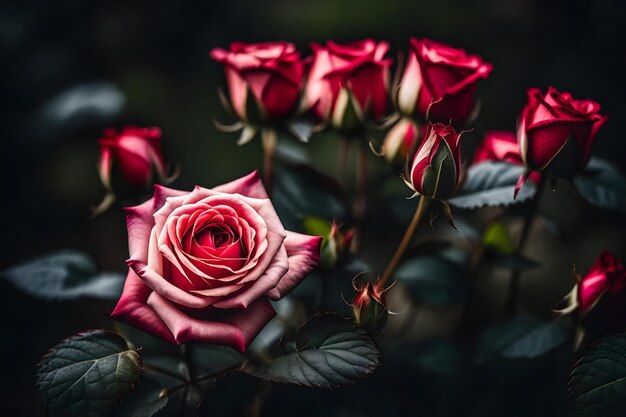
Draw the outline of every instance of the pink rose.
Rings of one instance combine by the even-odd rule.
[[[590,100],[574,100],[570,93],[561,93],[551,86],[545,96],[540,90],[533,88],[528,91],[528,101],[519,118],[517,136],[520,147],[521,155],[527,167],[532,170],[544,170],[550,166],[550,170],[557,175],[570,176],[579,172],[585,167],[590,158],[593,144],[597,133],[609,117],[599,114],[600,106],[597,102]]]
[[[615,257],[612,253],[605,251],[601,255],[596,261],[579,284],[577,293],[579,306],[581,314],[586,314],[592,309],[602,296],[608,293],[617,293],[623,290],[626,285],[626,271],[621,263]]]
[[[445,44],[427,39],[419,39],[411,38],[411,47],[397,94],[397,104],[400,111],[406,115],[417,114],[423,118],[427,117],[431,120],[458,123],[466,121],[475,106],[475,93],[478,80],[487,78],[493,67],[478,56],[468,54],[462,49],[454,48]]]
[[[385,158],[389,161],[399,160],[404,162],[407,156],[414,150],[418,143],[419,137],[419,131],[416,123],[407,117],[404,117],[397,122],[388,132],[383,142],[383,149]]]
[[[156,186],[154,196],[143,204],[126,209],[130,257],[127,262],[130,267],[122,295],[111,316],[173,343],[179,344],[196,341],[227,345],[243,351],[276,313],[268,299],[277,300],[293,289],[318,264],[321,238],[285,231],[256,172],[237,180],[211,189],[199,187],[190,192]]]
[[[249,99],[248,94],[252,94],[256,104],[264,117],[268,119],[280,119],[296,111],[298,104],[302,83],[303,71],[303,64],[300,59],[300,55],[292,43],[282,42],[250,43],[233,42],[229,51],[217,47],[210,52],[210,57],[216,61],[225,65],[225,70],[231,103],[234,111],[240,119],[247,120],[251,115],[246,114]]]
[[[152,175],[153,164],[161,178],[165,178],[165,167],[161,147],[161,131],[158,127],[142,128],[127,125],[119,133],[113,129],[106,129],[103,136],[99,141],[101,152],[99,166],[100,178],[107,189],[111,189],[111,170],[114,161],[118,164],[126,181],[133,187],[140,187],[145,186],[149,183]]]
[[[378,43],[371,39],[364,40],[344,45],[330,41],[324,46],[317,44],[312,44],[313,56],[305,90],[305,101],[308,107],[312,109],[320,119],[330,121],[336,126],[341,125],[344,116],[348,105],[348,93],[352,94],[354,100],[352,104],[358,106],[356,110],[363,118],[368,117],[378,119],[384,115],[387,107],[387,100],[389,85],[389,68],[392,61],[384,57],[390,47],[386,41]]]

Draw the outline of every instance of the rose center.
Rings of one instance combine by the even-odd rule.
[[[217,249],[231,244],[239,238],[229,227],[223,226],[211,226],[202,230],[196,234],[195,239],[200,246],[208,247]]]

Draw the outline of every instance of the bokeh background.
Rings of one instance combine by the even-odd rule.
[[[119,209],[123,200],[100,218],[89,219],[90,206],[98,203],[104,192],[97,175],[98,139],[104,127],[130,124],[162,127],[166,159],[182,167],[176,186],[189,189],[196,183],[209,186],[232,179],[261,166],[261,150],[258,140],[240,149],[232,136],[216,132],[212,118],[222,116],[215,90],[223,81],[222,68],[207,58],[211,47],[225,47],[232,41],[292,40],[306,56],[310,41],[349,41],[369,37],[391,41],[393,53],[407,50],[409,36],[435,38],[480,55],[495,66],[491,77],[480,85],[482,110],[472,132],[466,135],[463,151],[467,160],[487,129],[513,129],[528,87],[553,85],[578,97],[597,99],[612,117],[597,139],[595,153],[625,169],[626,81],[626,3],[622,0],[450,0],[428,1],[375,0],[193,1],[8,1],[0,5],[0,32],[2,96],[0,170],[2,197],[0,269],[59,248],[77,248],[90,253],[104,270],[121,270],[127,254],[125,226]],[[25,296],[3,281],[0,285],[1,354],[0,415],[42,415],[34,390],[33,377],[36,362],[49,347],[79,330],[111,326],[105,315],[113,306],[106,302],[48,303]],[[530,274],[523,284],[523,311],[544,317],[572,284],[569,270],[573,261],[585,270],[604,247],[626,260],[625,224],[623,216],[591,209],[578,202],[570,189],[552,192],[543,205],[548,218],[556,219],[562,233],[532,240],[528,253],[545,261],[544,269]],[[323,169],[333,166],[337,147],[335,136],[327,135],[316,138],[310,147],[316,165]],[[505,284],[495,276],[483,281],[485,300],[497,300]],[[391,254],[394,243],[381,248],[368,248],[373,253]],[[387,241],[396,242],[402,232],[398,229]]]

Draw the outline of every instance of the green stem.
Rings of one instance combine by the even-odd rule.
[[[262,145],[264,157],[264,181],[266,189],[270,196],[273,183],[274,163],[277,144],[277,134],[275,130],[271,128],[262,129],[261,133]]]
[[[354,254],[358,251],[363,220],[366,212],[367,198],[367,189],[368,171],[367,162],[369,150],[367,140],[364,138],[358,142],[358,148],[356,166],[356,185],[355,196],[352,210],[354,219],[357,227],[353,236],[351,246],[351,250]]]
[[[546,174],[542,174],[541,179],[537,187],[536,194],[534,195],[526,212],[515,255],[519,256],[522,254],[530,233],[539,205],[546,181]],[[522,269],[514,269],[511,273],[508,292],[505,304],[504,317],[509,318],[513,316],[517,308],[520,289],[520,280]]]
[[[158,366],[150,364],[144,363],[144,368],[143,366],[144,371],[149,371],[159,373],[181,381],[186,381],[181,375],[168,369]]]
[[[338,155],[337,159],[336,176],[339,183],[345,184],[345,178],[346,168],[348,160],[350,147],[350,140],[347,136],[342,136],[340,142],[340,146]]]
[[[402,258],[402,257],[408,246],[416,229],[424,215],[428,202],[428,197],[421,195],[416,210],[410,223],[397,249],[379,282],[381,286],[384,286],[387,281],[391,278]]]

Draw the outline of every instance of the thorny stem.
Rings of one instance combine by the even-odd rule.
[[[266,128],[261,131],[262,144],[264,159],[264,184],[269,195],[271,195],[271,193],[273,182],[274,161],[277,144],[277,134],[275,130],[271,128]]]
[[[358,252],[360,236],[360,230],[365,215],[367,202],[367,187],[368,171],[367,162],[369,149],[367,140],[364,138],[358,142],[358,148],[356,166],[356,185],[355,196],[353,206],[353,216],[357,225],[357,227],[352,239],[351,250],[353,253]]]
[[[421,195],[418,205],[411,221],[397,249],[379,282],[381,286],[384,286],[387,281],[391,278],[409,244],[416,229],[425,213],[428,202],[428,197]]]
[[[546,175],[543,174],[537,188],[536,193],[531,201],[525,216],[517,247],[515,254],[517,256],[521,255],[529,236],[532,225],[534,221],[546,181]],[[522,271],[521,269],[514,269],[511,273],[509,284],[509,287],[505,304],[504,317],[507,318],[511,318],[516,311],[520,288],[520,279]]]

